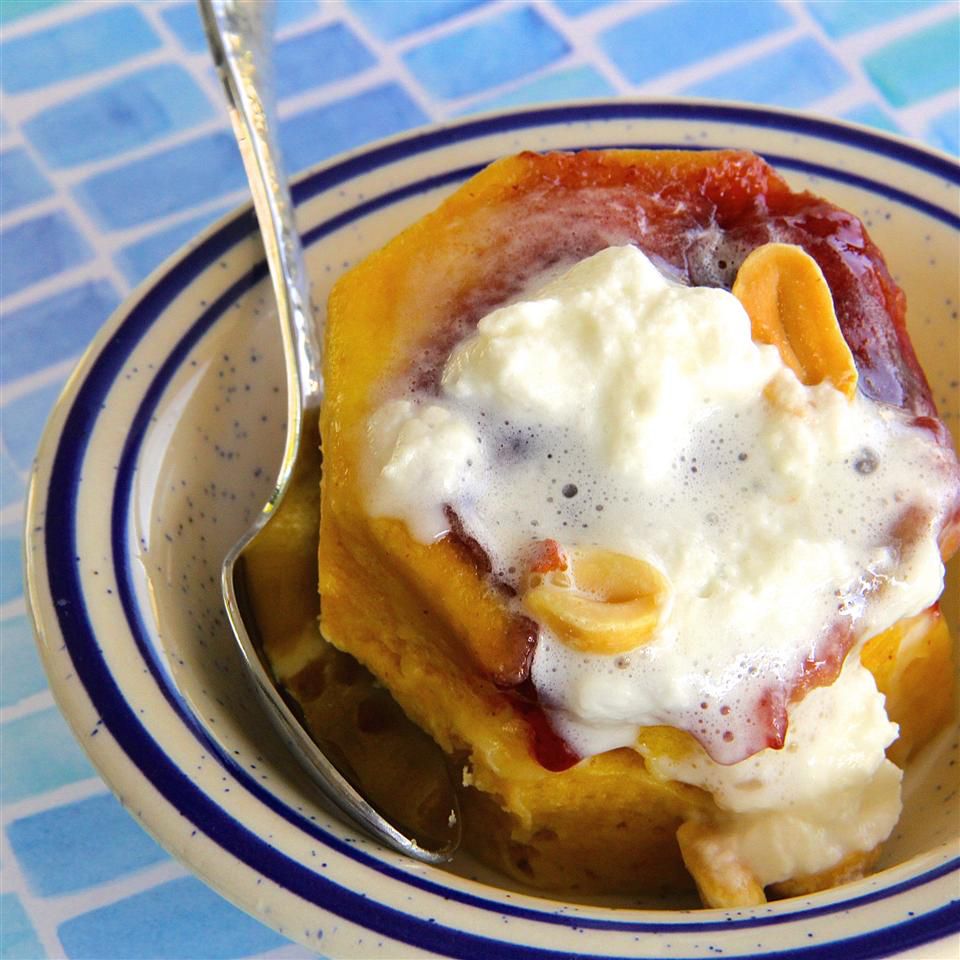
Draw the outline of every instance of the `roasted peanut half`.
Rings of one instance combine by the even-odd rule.
[[[764,890],[747,866],[741,862],[729,837],[720,830],[694,821],[687,821],[680,826],[677,833],[677,839],[685,865],[693,878],[705,907],[722,908],[747,907],[761,905],[767,902]]]
[[[568,565],[562,569],[542,571],[533,570],[528,576],[523,601],[532,615],[551,630],[565,643],[581,651],[599,654],[616,654],[632,649],[650,640],[666,604],[669,588],[667,578],[652,565],[640,559],[598,548],[575,548],[567,552]]]
[[[799,246],[780,243],[767,243],[750,252],[738,271],[732,292],[741,301],[751,321],[752,336],[754,341],[777,346],[784,361],[804,384],[813,385],[826,380],[851,399],[856,391],[858,375],[852,354],[839,327],[830,290],[817,262]]]

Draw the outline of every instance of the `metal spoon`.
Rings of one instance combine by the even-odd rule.
[[[228,554],[222,570],[222,589],[227,614],[254,684],[284,740],[333,806],[381,842],[420,861],[441,862],[450,858],[460,842],[460,821],[457,800],[439,747],[425,766],[431,768],[430,803],[413,810],[395,783],[383,785],[383,777],[363,777],[350,759],[350,743],[315,729],[316,742],[298,717],[298,705],[278,688],[263,649],[247,583],[247,566],[258,539],[283,511],[286,493],[316,483],[319,475],[318,414],[323,394],[318,333],[311,314],[309,286],[288,183],[275,135],[278,129],[273,90],[272,55],[273,4],[246,0],[198,0],[213,59],[226,92],[229,113],[249,181],[279,313],[287,384],[287,431],[281,466],[273,494],[254,524]]]

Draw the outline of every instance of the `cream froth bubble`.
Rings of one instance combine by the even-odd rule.
[[[850,773],[843,790],[886,798],[854,849],[868,849],[885,837],[899,814],[899,779],[885,767],[884,750],[894,736],[871,676],[859,664],[858,643],[934,603],[942,591],[943,569],[936,538],[949,490],[948,453],[900,411],[856,394],[851,400],[828,383],[803,386],[774,347],[753,342],[750,321],[740,302],[724,289],[688,287],[668,278],[636,247],[606,248],[488,316],[449,354],[438,395],[412,395],[386,403],[371,417],[365,483],[370,514],[398,517],[424,543],[448,533],[449,509],[489,555],[495,577],[520,590],[524,552],[534,540],[554,539],[566,547],[593,546],[642,559],[665,576],[670,592],[653,637],[631,652],[609,656],[581,652],[541,625],[530,676],[554,727],[581,757],[636,743],[639,728],[665,724],[692,732],[707,752],[695,762],[650,763],[653,772],[709,789],[721,807],[749,816],[753,830],[761,830],[764,811],[781,809],[797,781],[829,755]],[[807,665],[837,657],[838,636],[851,651],[841,678],[788,708],[791,689]],[[842,696],[861,720],[856,737],[824,735],[829,724],[811,718],[838,713]],[[749,756],[753,781],[768,784],[760,793],[735,789]],[[839,786],[828,777],[812,790],[820,801]],[[914,529],[906,540],[895,533],[909,509]],[[817,834],[807,813],[793,811],[808,833]],[[796,728],[783,745],[787,714]]]

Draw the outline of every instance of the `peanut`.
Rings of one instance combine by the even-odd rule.
[[[561,641],[582,652],[608,655],[625,652],[651,640],[668,597],[669,585],[664,575],[652,565],[640,559],[597,548],[575,548],[568,551],[568,566],[563,570],[533,571],[528,575],[523,602],[532,615],[556,634]]]
[[[840,329],[830,290],[817,262],[799,246],[780,243],[768,243],[753,250],[740,267],[732,291],[743,305],[751,321],[752,336],[755,341],[776,346],[785,362],[805,385],[813,385],[826,380],[851,399],[856,391],[858,376],[853,357]]]

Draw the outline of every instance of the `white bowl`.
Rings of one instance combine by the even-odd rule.
[[[227,897],[285,935],[330,956],[577,957],[705,956],[873,957],[904,953],[956,957],[960,927],[956,729],[940,739],[908,775],[904,818],[876,875],[826,892],[739,911],[640,909],[636,904],[566,903],[504,887],[464,859],[449,870],[419,865],[383,849],[317,808],[312,790],[271,731],[246,682],[220,605],[220,560],[266,498],[279,456],[284,408],[282,375],[271,298],[249,210],[226,218],[154,274],[109,321],[72,377],[46,429],[31,487],[27,532],[29,598],[53,692],[79,740],[117,795],[161,843]],[[333,161],[301,178],[296,191],[317,304],[343,269],[378,247],[490,160],[521,150],[614,146],[742,147],[764,154],[795,187],[807,187],[863,217],[908,296],[910,328],[944,417],[956,433],[960,414],[957,308],[960,168],[947,158],[863,129],[784,112],[710,103],[615,101],[506,113],[404,135]],[[949,615],[957,625],[956,589]]]

